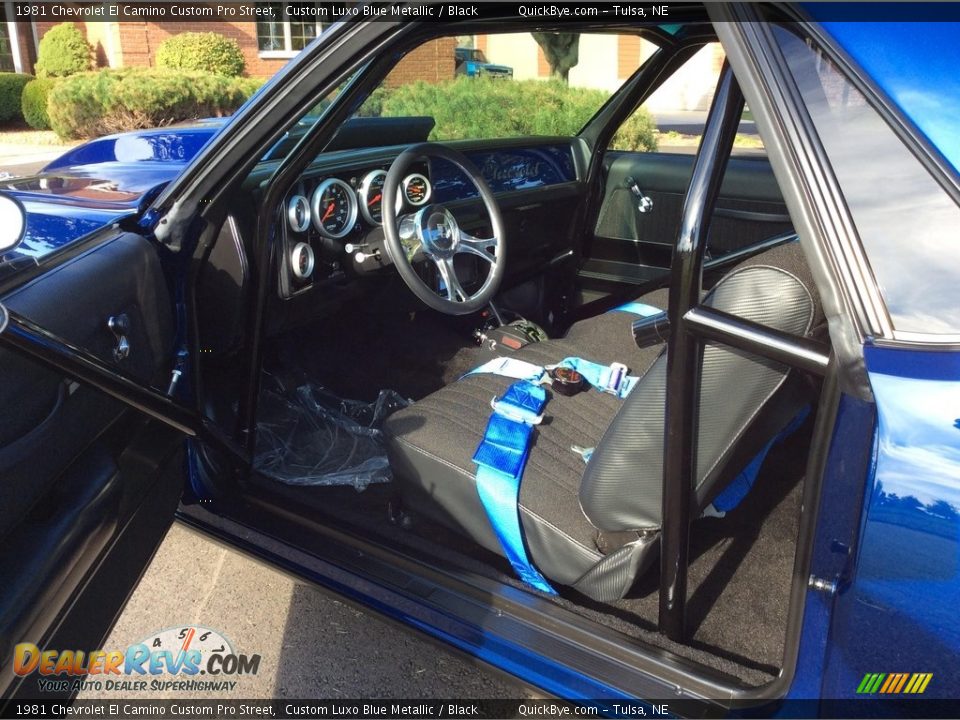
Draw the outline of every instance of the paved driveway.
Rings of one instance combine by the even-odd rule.
[[[228,695],[237,698],[412,698],[521,698],[529,693],[504,677],[455,655],[428,641],[338,601],[297,580],[212,541],[179,523],[172,527],[103,648],[119,650],[154,636],[163,629],[200,625],[217,630],[231,642],[236,652],[262,655],[258,674],[239,678],[237,688]],[[79,698],[223,698],[223,692],[83,691]]]

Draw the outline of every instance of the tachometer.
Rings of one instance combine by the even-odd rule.
[[[402,189],[404,199],[410,204],[416,206],[420,206],[425,204],[429,200],[431,192],[431,186],[429,181],[423,174],[415,173],[408,176],[403,180]]]
[[[334,239],[343,237],[348,234],[355,224],[357,217],[357,199],[352,188],[342,180],[331,178],[320,183],[313,193],[311,207],[314,226],[321,234]]]
[[[362,180],[359,190],[360,213],[370,224],[378,225],[382,224],[382,197],[384,184],[387,174],[384,169],[370,171]]]

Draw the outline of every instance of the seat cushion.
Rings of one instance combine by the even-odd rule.
[[[468,376],[390,416],[383,427],[389,439],[390,457],[395,475],[403,481],[406,500],[435,518],[465,533],[491,551],[503,554],[477,493],[473,457],[491,413],[490,399],[503,393],[513,380],[493,375]],[[603,558],[596,545],[596,530],[584,516],[577,496],[585,464],[570,446],[596,447],[620,406],[622,401],[592,389],[567,398],[551,392],[543,419],[535,432],[521,486],[519,504],[525,539],[539,569],[552,580],[571,585]],[[540,365],[555,363],[567,356],[578,356],[601,363],[626,362],[624,356],[600,345],[590,351],[563,340],[552,340],[530,345],[510,356]],[[643,373],[660,352],[660,347],[641,352],[633,345],[630,373]]]
[[[562,340],[582,353],[592,348],[601,348],[616,360],[629,365],[630,359],[636,356],[637,348],[633,338],[632,325],[639,315],[628,312],[611,310],[600,315],[582,320],[572,325]],[[637,301],[666,311],[668,307],[669,290],[665,288],[644,295]]]

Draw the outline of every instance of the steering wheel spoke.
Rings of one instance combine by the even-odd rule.
[[[441,258],[431,257],[438,270],[444,285],[444,291],[448,300],[455,302],[465,302],[471,298],[461,286],[454,267],[454,263],[452,258]]]
[[[453,214],[441,203],[420,206],[413,214],[401,215],[403,208],[390,203],[383,203],[383,227],[387,251],[401,277],[413,293],[429,307],[449,314],[462,315],[479,311],[495,297],[505,274],[504,224],[497,202],[482,175],[465,156],[452,148],[433,143],[423,143],[410,147],[399,155],[391,166],[384,181],[383,197],[393,197],[398,194],[402,177],[413,163],[428,158],[444,159],[457,167],[475,186],[487,212],[491,238],[477,238],[463,231]],[[481,257],[490,267],[480,288],[471,295],[465,291],[455,271],[454,258],[461,253]],[[428,259],[435,264],[443,286],[439,294],[411,265],[422,259]]]
[[[460,235],[460,240],[458,248],[458,252],[466,254],[471,254],[480,257],[492,265],[496,264],[497,260],[495,252],[498,242],[496,237],[488,238],[477,238],[466,233],[461,228]]]

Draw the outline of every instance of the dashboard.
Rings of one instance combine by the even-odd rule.
[[[383,223],[384,183],[393,157],[360,160],[356,157],[366,153],[353,151],[353,163],[337,161],[347,153],[326,154],[324,165],[314,164],[294,185],[278,212],[278,219],[282,226],[282,251],[280,258],[278,293],[281,299],[289,299],[307,292],[317,285],[377,272],[391,265],[384,244]],[[574,182],[577,176],[571,146],[566,143],[493,149],[469,150],[465,153],[480,171],[496,195],[521,195],[521,192]],[[398,214],[412,213],[429,203],[443,203],[452,207],[478,205],[479,194],[470,180],[452,165],[443,161],[431,160],[413,164],[402,181],[394,202]],[[473,225],[484,222],[478,215]]]

